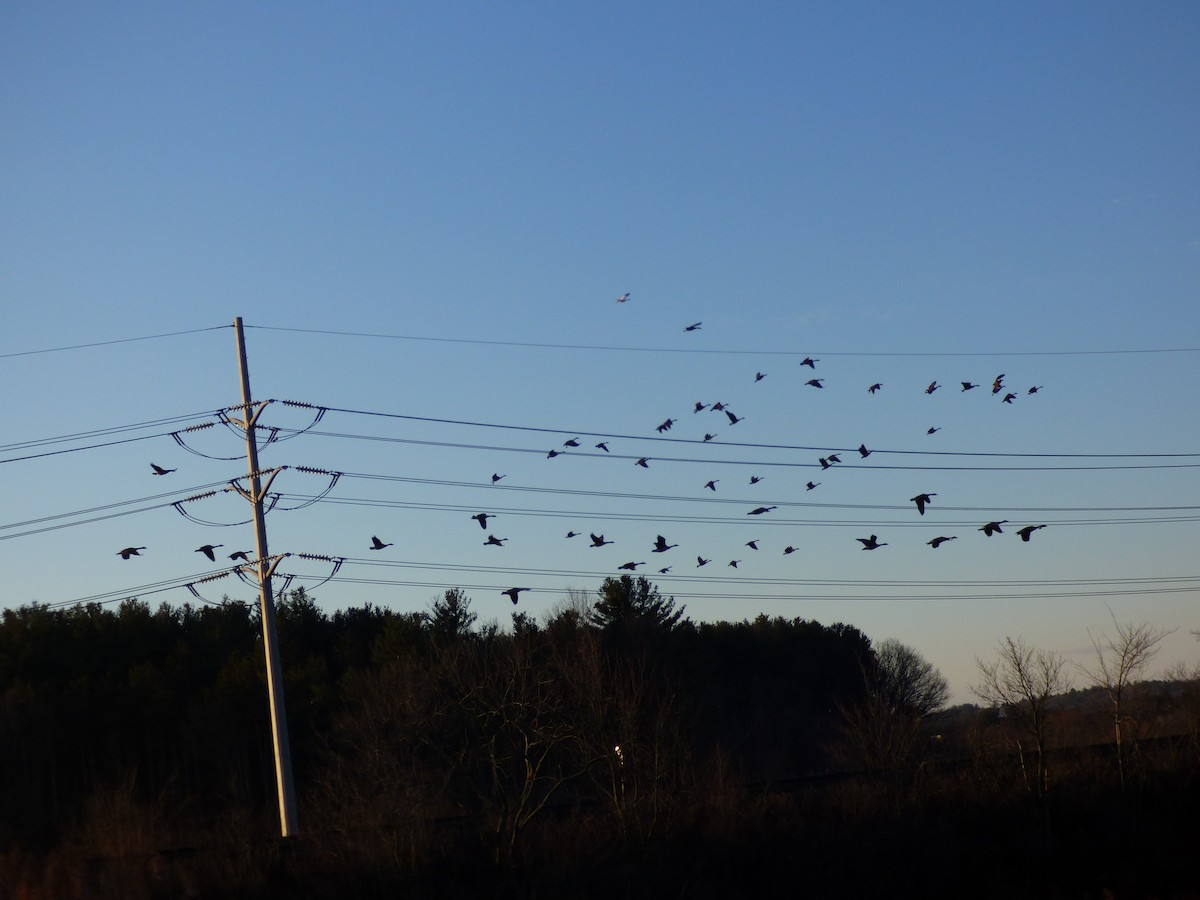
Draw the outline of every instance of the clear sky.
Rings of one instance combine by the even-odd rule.
[[[290,558],[279,565],[328,609],[367,603],[422,610],[448,585],[462,585],[482,619],[509,620],[508,586],[527,587],[519,607],[536,615],[633,561],[697,620],[779,615],[854,624],[876,640],[899,637],[939,666],[965,701],[976,666],[1008,634],[1086,662],[1090,639],[1118,619],[1177,629],[1155,664],[1199,659],[1200,426],[1195,391],[1200,362],[1200,8],[1193,3],[825,4],[193,4],[9,2],[0,7],[0,348],[5,436],[0,452],[0,556],[5,606],[139,595],[150,602],[198,602],[180,584],[222,570],[193,550],[203,542],[250,550],[249,525],[197,524],[169,504],[239,477],[245,461],[200,457],[168,436],[240,401],[232,318],[244,318],[254,395],[331,408],[309,432],[264,448],[262,464],[344,471],[325,501],[292,511],[329,480],[288,468],[272,484],[284,496],[268,520],[271,551],[347,558],[333,582],[327,564]],[[226,492],[183,508],[210,523],[243,522],[247,504]],[[238,437],[219,427],[186,435],[189,449],[237,458]],[[287,437],[313,420],[310,412],[272,403],[261,419]],[[206,600],[254,595],[232,577],[200,586]],[[578,435],[581,447],[551,460],[546,453]],[[978,526],[1003,518],[1005,534],[985,538]],[[840,448],[843,464],[825,471],[817,460]],[[888,546],[865,552],[856,538],[873,534]],[[115,553],[130,544],[148,549],[127,562]],[[935,494],[923,517],[909,498]],[[1014,529],[1045,524],[1024,544]],[[656,534],[679,547],[652,554]],[[705,408],[719,400],[744,421]],[[155,478],[150,461],[178,471]],[[371,552],[372,534],[395,546]],[[591,531],[614,544],[589,548]],[[495,514],[482,531],[471,514]]]

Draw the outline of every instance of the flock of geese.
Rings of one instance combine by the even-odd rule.
[[[721,401],[711,402],[696,401],[691,411],[695,414],[710,412],[723,413],[730,427],[745,420]],[[485,532],[484,546],[504,547],[509,538],[496,536],[489,531],[489,521],[496,518],[495,514],[480,512],[469,517]],[[1020,396],[1006,387],[1003,373],[996,376],[991,385],[991,394],[1010,405]],[[799,363],[815,373],[804,385],[817,390],[825,390],[825,378],[815,376],[818,359],[806,356]],[[547,452],[546,459],[553,459],[580,447],[580,438],[573,437]],[[937,494],[923,491],[910,499],[921,516]],[[977,529],[986,537],[1004,533],[1003,527],[1009,520],[988,521]],[[679,547],[660,534],[649,549],[650,553],[663,554]],[[862,550],[877,550],[889,544],[872,535],[856,538]],[[842,463],[839,453],[832,452],[818,458],[817,463],[824,472]],[[603,534],[589,533],[589,548],[598,549],[615,543]],[[1029,542],[1033,533],[1047,526],[1039,524],[1024,526],[1013,531],[1024,542]],[[373,534],[367,549],[380,552],[395,545]],[[958,535],[938,535],[925,543],[933,549],[958,539]],[[680,422],[680,418],[668,417],[655,427],[655,431],[662,436]],[[195,549],[212,561],[216,561],[216,552],[223,544],[205,544]],[[130,546],[116,552],[124,561],[139,555],[148,548]],[[516,606],[520,593],[530,589],[523,587],[512,587],[500,592]],[[642,561],[629,561],[617,566],[618,571],[635,572],[649,563]],[[751,516],[763,516],[775,510],[777,506],[758,506],[745,513]],[[248,551],[236,551],[227,555],[231,561],[251,562]],[[177,471],[151,462],[153,476],[165,476]],[[960,393],[979,389],[980,384],[968,381],[960,381]],[[944,387],[935,379],[923,391],[930,396]],[[712,559],[697,554],[694,568],[702,568],[712,563]],[[633,465],[648,469],[653,457],[638,457]],[[703,489],[716,493],[720,478],[704,482]],[[867,386],[867,392],[874,396],[884,388],[882,381]],[[683,327],[685,332],[700,331],[704,322],[697,321]],[[866,459],[873,452],[861,443],[857,450],[861,459]],[[759,551],[759,538],[745,542],[744,546],[752,551]],[[611,452],[607,441],[600,441],[593,446],[604,453]],[[1026,388],[1025,395],[1035,395],[1044,389],[1039,385]],[[816,489],[822,483],[809,480],[805,485],[806,492]],[[714,441],[716,434],[704,430],[702,442]],[[743,560],[731,558],[725,566],[737,569]],[[490,481],[493,485],[505,478],[504,474],[492,473]],[[783,548],[783,555],[797,553],[798,547],[788,545]],[[564,535],[568,539],[580,538],[583,533],[570,530]],[[763,381],[768,375],[758,370],[753,379],[755,383]],[[670,574],[672,565],[657,568],[658,575]],[[617,303],[628,303],[632,296],[626,293],[617,298]],[[763,481],[761,476],[751,475],[748,484],[753,485]],[[932,435],[942,429],[932,425],[925,433]]]

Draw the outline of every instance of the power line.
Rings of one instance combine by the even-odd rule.
[[[275,326],[245,325],[252,329],[330,336],[440,343],[545,349],[619,352],[696,354],[705,355],[746,355],[796,357],[810,356],[817,353],[832,357],[882,358],[972,358],[1116,355],[1186,353],[1200,352],[1200,348],[1160,348],[1064,351],[966,352],[907,351],[901,352],[852,352],[809,349],[802,351],[652,347],[513,341],[488,339],[448,338],[439,337]]]
[[[40,446],[48,446],[60,443],[139,430],[146,428],[194,420],[200,417],[213,417],[211,411],[202,411],[185,415],[178,415],[136,423],[113,426],[73,433],[0,445],[0,452],[27,449]]]
[[[26,356],[106,346],[159,339],[201,333],[224,329],[232,326],[223,325],[203,328],[102,341],[25,351],[19,351],[7,353],[0,353],[0,359]]]

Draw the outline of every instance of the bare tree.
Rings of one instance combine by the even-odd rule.
[[[1047,740],[1047,703],[1052,696],[1067,691],[1071,682],[1065,671],[1065,660],[1060,654],[1028,646],[1022,638],[1006,637],[998,647],[998,658],[989,664],[976,658],[982,681],[971,687],[972,692],[987,704],[999,707],[1032,737],[1035,745],[1037,768],[1035,785],[1030,786],[1027,772],[1026,783],[1039,798],[1044,797],[1048,786],[1046,758]],[[1024,772],[1024,753],[1018,742]]]
[[[1176,629],[1153,629],[1146,621],[1136,624],[1119,622],[1110,609],[1116,635],[1105,634],[1099,640],[1088,631],[1095,654],[1094,664],[1090,666],[1078,665],[1080,669],[1093,685],[1104,689],[1111,703],[1119,775],[1122,791],[1126,788],[1127,770],[1127,754],[1124,723],[1131,720],[1126,708],[1127,690],[1138,679],[1157,652],[1162,641]]]

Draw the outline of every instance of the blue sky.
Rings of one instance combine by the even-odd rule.
[[[1197,455],[1200,445],[1194,389],[1200,343],[1200,187],[1194,168],[1200,153],[1200,13],[1193,4],[707,4],[426,4],[314,4],[16,4],[0,9],[0,300],[7,315],[0,353],[8,436],[0,455],[4,604],[68,601],[214,571],[192,548],[206,542],[251,546],[249,527],[198,526],[163,504],[240,475],[240,464],[192,455],[164,434],[239,401],[231,319],[244,317],[255,395],[390,416],[329,412],[312,432],[263,450],[264,465],[312,466],[384,478],[343,477],[328,502],[270,516],[271,550],[411,563],[411,568],[347,563],[338,575],[400,583],[329,582],[315,589],[321,604],[425,608],[443,583],[463,584],[482,618],[506,621],[512,607],[498,589],[527,584],[521,607],[540,615],[570,588],[590,590],[627,560],[673,566],[657,583],[699,619],[784,615],[854,623],[876,640],[899,636],[941,668],[964,701],[979,657],[1011,633],[1079,660],[1111,618],[1177,628],[1158,662],[1197,661]],[[176,418],[117,436],[139,440],[88,450],[100,437],[26,447],[24,442]],[[611,435],[612,459],[595,450],[547,460],[564,433]],[[64,514],[152,497],[145,512],[84,524]],[[1028,543],[975,530],[990,518],[1049,525]],[[878,452],[822,473],[810,448],[856,448],[862,442]],[[210,455],[237,455],[236,437],[205,431],[194,445]],[[320,491],[321,479],[287,471],[275,483],[284,494]],[[246,512],[224,495],[196,515],[232,523]],[[470,512],[487,510],[504,548],[485,547]],[[303,428],[305,413],[274,404],[263,421]],[[602,530],[616,544],[594,551],[562,534]],[[736,425],[692,404],[720,400],[745,419]],[[989,385],[1002,371],[1018,399],[1002,406]],[[128,544],[152,546],[144,558],[123,562],[114,553]],[[250,598],[249,590],[228,578],[208,592]],[[907,501],[920,491],[938,494],[923,518]],[[873,532],[890,546],[864,553],[855,539]],[[179,587],[145,599],[178,603],[194,599]],[[180,470],[162,479],[148,474],[151,459]],[[934,551],[923,543],[938,533],[960,538]],[[681,547],[650,555],[656,533]],[[369,554],[372,533],[397,546]],[[747,520],[756,504],[780,508]]]

